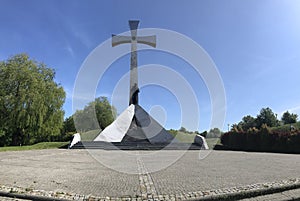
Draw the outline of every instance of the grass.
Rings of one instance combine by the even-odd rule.
[[[178,131],[175,137],[179,142],[188,143],[193,143],[194,141],[194,137],[195,139],[196,134],[191,134]],[[213,148],[216,144],[220,142],[220,138],[206,138],[206,141],[208,145],[209,149],[213,149]]]
[[[208,145],[209,149],[213,149],[216,144],[220,144],[220,138],[206,138],[206,141]]]
[[[97,130],[93,130],[82,133],[80,133],[81,137],[81,141],[93,141],[99,134],[101,130],[99,129],[95,129]]]
[[[16,146],[0,147],[0,152],[9,151],[19,151],[30,150],[47,149],[55,149],[66,146],[70,142],[43,142],[32,145],[24,146]]]
[[[179,142],[188,143],[193,143],[194,141],[194,137],[195,139],[196,134],[190,134],[178,131],[175,137]]]

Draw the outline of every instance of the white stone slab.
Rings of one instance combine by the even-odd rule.
[[[123,138],[128,130],[132,121],[134,115],[135,107],[132,103],[128,108],[119,115],[115,121],[104,129],[94,140],[95,141],[115,142],[121,142]]]
[[[69,147],[70,148],[76,144],[76,143],[81,141],[81,137],[79,133],[75,133],[73,136],[72,142],[71,143]]]
[[[206,150],[209,149],[208,145],[204,137],[200,135],[196,135],[194,139],[194,143],[198,144],[203,147],[201,148]]]

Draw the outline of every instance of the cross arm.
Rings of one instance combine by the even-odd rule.
[[[140,43],[145,44],[151,46],[155,48],[156,46],[156,36],[152,35],[154,36],[141,36],[137,37],[137,42]]]
[[[113,33],[112,38],[112,47],[122,44],[127,43],[131,43],[131,36],[124,36],[114,35]]]

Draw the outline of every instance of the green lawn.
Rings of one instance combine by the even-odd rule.
[[[213,149],[215,145],[220,143],[220,138],[206,138],[206,141],[208,145],[209,149]]]
[[[41,142],[43,143],[38,143],[33,145],[25,146],[16,146],[0,147],[0,152],[7,151],[21,151],[28,150],[45,149],[56,149],[62,147],[67,146],[69,142]]]
[[[93,141],[99,134],[101,130],[99,129],[95,129],[97,130],[93,130],[82,133],[80,133],[81,139],[81,141]]]
[[[189,143],[193,143],[194,141],[194,137],[195,139],[196,134],[191,134],[178,131],[175,137],[179,142]],[[212,149],[213,149],[214,145],[215,146],[218,142],[219,144],[220,138],[206,138],[206,142],[207,142],[209,148]]]
[[[190,134],[178,131],[175,137],[179,142],[189,143],[193,143],[194,141],[194,137],[195,139],[196,134]]]

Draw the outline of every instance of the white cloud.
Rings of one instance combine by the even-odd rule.
[[[69,33],[70,33],[82,43],[85,47],[89,48],[93,46],[93,42],[90,39],[86,30],[86,26],[84,24],[80,24],[69,21],[65,21],[65,25],[69,28]]]
[[[70,55],[74,58],[75,54],[74,56],[74,52],[71,46],[69,45],[68,44],[65,48]]]
[[[294,113],[300,115],[300,106],[296,106],[298,107],[294,107],[286,110],[279,113],[279,117],[281,118],[284,112],[285,113],[287,111],[291,112],[289,113]]]

